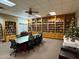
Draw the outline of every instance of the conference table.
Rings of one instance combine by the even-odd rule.
[[[24,51],[25,52],[30,50],[34,48],[34,46],[37,46],[39,44],[36,44],[40,42],[41,44],[40,39],[41,41],[41,35],[37,34],[33,34],[35,35],[29,36],[29,35],[16,38],[15,41],[17,43],[16,46],[16,52],[15,53]]]
[[[17,42],[15,43],[21,44],[29,41],[29,35],[21,37],[20,37],[15,40]]]
[[[25,42],[28,42],[30,37],[29,36],[29,35],[21,37],[15,39],[16,43],[21,44]],[[36,40],[36,36],[39,34],[36,34],[32,35],[34,40],[35,38]],[[39,37],[41,36],[40,34]]]

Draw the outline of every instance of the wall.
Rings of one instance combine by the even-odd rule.
[[[4,30],[5,26],[5,21],[13,21],[17,23],[17,17],[9,15],[4,14],[0,14],[0,22],[2,25]]]
[[[4,26],[4,21],[2,16],[0,16],[0,24],[1,22],[3,29],[4,27],[3,24]]]
[[[16,22],[17,28],[17,34],[21,34],[19,33],[23,31],[28,31],[28,29],[27,18],[17,17],[9,15],[4,14],[0,14],[0,23],[1,23],[3,27],[3,31],[5,27],[5,21],[12,21]],[[24,25],[26,26],[23,26]]]
[[[12,21],[16,22],[16,27],[17,25],[16,29],[16,33],[19,34],[20,34],[20,32],[24,31],[28,31],[28,26],[26,18],[19,17],[8,15],[4,14],[0,14],[0,23],[1,23],[3,28],[3,32],[4,38],[2,39],[5,39],[4,30],[5,32],[5,21]],[[20,25],[21,24],[23,25]],[[24,25],[26,26],[23,26]]]
[[[5,39],[5,21],[12,21],[16,22],[16,26],[17,24],[17,17],[9,15],[3,14],[0,13],[0,23],[2,24],[3,34],[3,39]],[[17,30],[16,28],[16,32],[17,34]]]

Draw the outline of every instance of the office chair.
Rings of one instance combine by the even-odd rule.
[[[40,33],[39,38],[39,43],[42,43],[43,38],[42,37],[42,33]]]
[[[31,50],[33,47],[33,43],[32,39],[34,38],[30,37],[29,36],[28,46],[28,50]]]
[[[10,55],[10,57],[13,53],[16,58],[16,54],[18,50],[16,49],[18,49],[17,44],[15,41],[16,40],[10,40],[11,44],[10,48],[14,50]]]
[[[25,32],[21,32],[20,34],[21,38],[23,36],[27,36],[28,34],[28,32],[24,31]]]
[[[36,36],[35,42],[37,46],[38,45],[42,42],[42,36],[43,35],[39,34],[37,35]]]
[[[25,43],[23,43],[19,45],[20,47],[19,48],[20,52],[26,52],[28,48],[28,45],[26,41]]]

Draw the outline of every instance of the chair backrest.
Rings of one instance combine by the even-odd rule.
[[[20,36],[27,36],[28,34],[28,32],[22,32],[21,31]]]
[[[16,44],[17,44],[15,40],[10,40],[11,44],[10,48],[16,49],[14,48],[16,48]]]

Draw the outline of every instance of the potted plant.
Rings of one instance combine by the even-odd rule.
[[[71,38],[71,41],[75,42],[75,40],[78,40],[79,42],[79,27],[77,27],[77,25],[76,18],[72,18],[72,21],[71,21],[69,29],[65,32],[65,36],[67,39]]]

